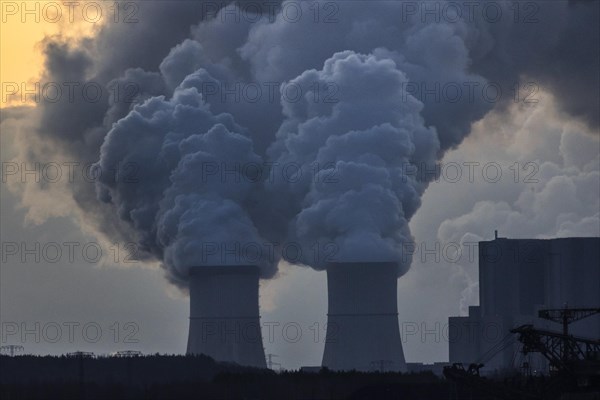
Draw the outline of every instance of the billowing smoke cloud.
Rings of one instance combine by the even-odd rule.
[[[469,70],[470,63],[469,44],[476,32],[474,27],[459,19],[450,22],[443,19],[423,21],[421,12],[410,13],[405,2],[370,2],[354,1],[335,3],[335,8],[323,10],[316,24],[314,13],[309,3],[291,3],[301,8],[300,14],[307,16],[291,23],[284,11],[274,22],[261,21],[250,31],[247,42],[240,49],[241,56],[250,62],[251,68],[257,79],[287,81],[311,69],[319,69],[336,52],[350,50],[363,54],[379,51],[380,56],[393,59],[401,71],[405,73],[410,83],[405,83],[402,88],[425,104],[422,114],[427,125],[434,125],[438,131],[442,150],[458,145],[469,131],[471,123],[481,118],[494,106],[481,95],[469,95],[470,87],[481,87],[487,82],[484,78]],[[463,92],[449,101],[441,97],[444,91],[452,92],[457,89]]]
[[[556,117],[556,103],[548,95],[533,112],[511,108],[508,115],[490,115],[486,124],[478,127],[477,138],[481,140],[482,134],[498,123],[511,132],[505,139],[496,134],[486,134],[492,146],[499,147],[498,143],[504,141],[501,151],[496,150],[496,160],[504,165],[520,165],[520,174],[516,175],[506,167],[503,179],[493,186],[506,194],[494,198],[472,191],[471,196],[474,206],[467,212],[447,219],[439,225],[438,237],[445,242],[459,242],[462,235],[468,233],[482,237],[493,228],[498,230],[502,236],[517,238],[544,238],[578,236],[600,236],[600,200],[597,194],[600,190],[600,171],[599,138],[591,135],[583,125],[571,122],[565,122]],[[473,149],[465,146],[467,157],[477,159]],[[545,132],[545,137],[539,138],[539,132]],[[480,151],[486,147],[480,145]]]
[[[260,187],[252,176],[245,176],[243,165],[262,165],[262,159],[254,152],[252,142],[230,114],[213,114],[199,92],[198,84],[213,79],[205,70],[200,70],[185,79],[167,101],[163,96],[154,97],[135,107],[127,116],[116,123],[108,134],[102,147],[99,165],[101,171],[120,171],[116,174],[100,173],[99,198],[118,206],[119,217],[134,226],[144,250],[162,258],[174,278],[185,280],[189,267],[205,265],[241,265],[251,260],[262,267],[264,276],[272,275],[276,260],[267,258],[268,251],[260,247],[264,242],[253,223],[246,207],[250,207]],[[223,171],[229,171],[225,180]]]
[[[325,62],[322,70],[309,70],[285,85],[284,93],[289,89],[306,94],[298,101],[283,98],[283,107],[286,118],[278,133],[278,140],[271,149],[271,155],[275,161],[276,179],[271,195],[286,193],[285,202],[280,206],[283,212],[300,208],[296,215],[291,215],[290,240],[301,245],[300,262],[323,269],[329,261],[395,261],[404,269],[410,265],[410,258],[403,261],[403,246],[412,241],[407,222],[419,207],[421,195],[426,186],[418,177],[420,168],[434,169],[439,143],[435,129],[426,127],[420,113],[424,105],[402,88],[409,81],[390,58],[357,54],[351,51],[336,54]],[[322,96],[322,102],[315,102],[315,96]]]
[[[588,89],[598,86],[597,17],[598,2],[567,2],[537,3],[536,23],[524,23],[530,9],[515,17],[513,2],[492,2],[505,15],[497,23],[482,14],[485,2],[472,13],[425,15],[417,2],[336,2],[316,15],[310,3],[294,3],[304,17],[291,21],[289,13],[264,14],[252,19],[231,17],[232,8],[208,18],[201,2],[140,2],[139,24],[105,25],[96,38],[77,44],[48,41],[46,81],[96,83],[106,90],[100,100],[92,103],[81,98],[42,103],[35,111],[38,127],[35,140],[28,141],[27,159],[46,159],[49,153],[84,162],[97,162],[102,171],[116,170],[127,176],[126,165],[140,166],[136,182],[124,182],[104,173],[97,187],[77,180],[71,188],[84,225],[117,240],[134,240],[143,246],[140,256],[163,260],[173,280],[181,281],[192,264],[233,263],[232,259],[204,259],[210,251],[202,252],[202,243],[273,242],[295,241],[305,250],[296,261],[322,269],[330,250],[307,251],[307,246],[332,244],[339,259],[382,258],[398,260],[400,273],[411,261],[402,255],[402,244],[411,240],[408,222],[419,206],[421,195],[434,175],[423,174],[448,150],[460,144],[476,122],[492,109],[505,107],[513,97],[506,95],[513,86],[532,80],[555,94],[561,110],[597,129],[597,94]],[[217,162],[227,166],[273,163],[274,181],[250,179],[241,172],[226,182],[202,175],[202,168]],[[227,94],[238,85],[257,85],[264,90],[257,101],[233,100]],[[137,88],[130,102],[115,101],[108,88],[130,84]],[[481,95],[480,88],[490,83],[499,84],[505,95],[495,101]],[[256,247],[264,277],[272,275],[277,257],[267,261]],[[282,174],[289,165],[298,165],[301,177]],[[301,98],[291,100],[289,88],[302,89]],[[439,2],[439,11],[448,4]]]
[[[145,2],[136,7],[135,23],[106,23],[93,39],[84,39],[80,42],[64,41],[59,37],[48,37],[44,44],[45,68],[40,84],[53,83],[63,88],[62,95],[51,101],[42,97],[36,108],[31,108],[21,124],[22,131],[14,135],[20,153],[13,159],[17,163],[70,163],[78,173],[65,185],[46,185],[28,180],[18,189],[31,220],[39,223],[44,218],[71,215],[76,218],[82,229],[109,243],[116,241],[133,242],[135,235],[130,226],[117,218],[113,207],[98,201],[94,183],[82,178],[82,170],[98,160],[104,138],[114,122],[126,115],[134,103],[150,96],[164,93],[164,84],[157,73],[144,71],[157,71],[160,63],[173,45],[185,39],[190,33],[190,26],[202,19],[202,8],[191,2],[181,2],[176,6],[163,2]],[[99,88],[100,97],[91,101],[84,97],[82,87]],[[146,43],[152,43],[153,52],[144,47]],[[147,259],[146,253],[138,252],[137,257]],[[55,199],[54,203],[41,199]],[[72,85],[69,96],[67,85]],[[115,87],[121,91],[117,96]]]

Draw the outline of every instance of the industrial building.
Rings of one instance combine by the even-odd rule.
[[[530,324],[537,328],[561,332],[560,325],[538,317],[538,311],[544,309],[600,307],[600,238],[511,239],[497,237],[493,240],[479,242],[479,292],[480,304],[469,308],[468,317],[449,317],[449,363],[484,363],[482,373],[517,368],[528,368],[530,373],[547,372],[549,363],[539,354],[528,354],[526,360],[520,352],[520,344],[509,330],[522,325]],[[570,327],[570,334],[588,338],[600,338],[600,314],[573,323]]]
[[[399,331],[397,301],[397,264],[392,262],[351,262],[347,263],[332,263],[327,267],[328,301],[327,331],[322,366],[334,370],[383,371],[406,371],[406,365]]]
[[[262,340],[259,311],[259,267],[249,265],[233,266],[225,265],[223,266],[205,266],[192,268],[190,272],[190,321],[187,354],[205,354],[218,361],[233,362],[241,365],[266,368],[266,363]]]

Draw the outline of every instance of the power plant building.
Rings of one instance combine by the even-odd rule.
[[[398,322],[397,295],[397,264],[392,262],[350,262],[348,263],[331,263],[327,269],[328,295],[328,310],[326,339],[323,357],[322,366],[334,370],[383,371],[407,371],[403,351]]]
[[[526,360],[520,353],[520,344],[508,330],[521,325],[531,324],[538,328],[561,332],[561,325],[537,317],[539,309],[576,308],[600,307],[600,238],[523,239],[495,238],[495,240],[479,242],[479,306],[470,307],[468,317],[449,317],[449,362],[454,363],[484,363],[483,373],[527,366],[532,371],[547,371],[547,362],[539,354],[531,353]],[[572,335],[592,338],[600,338],[600,316],[596,315],[574,323],[569,328]]]
[[[192,268],[190,274],[190,321],[187,354],[208,355],[217,361],[230,362],[253,367],[266,368],[266,363],[262,340],[259,311],[259,269],[255,266],[244,265],[240,266],[205,266]]]

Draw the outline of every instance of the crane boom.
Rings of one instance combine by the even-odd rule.
[[[539,352],[549,361],[551,366],[561,372],[576,374],[579,366],[586,364],[591,364],[593,369],[600,370],[600,361],[598,357],[600,353],[600,340],[578,337],[569,334],[568,327],[570,323],[581,320],[590,316],[600,313],[600,308],[565,308],[561,309],[547,309],[539,311],[538,316],[544,319],[563,324],[562,333],[536,328],[532,325],[525,325],[512,329],[512,333],[519,334],[519,339],[523,344],[523,353]]]
[[[600,308],[565,308],[563,309],[550,309],[540,310],[538,313],[539,318],[549,320],[558,323],[562,323],[563,327],[563,334],[568,336],[568,325],[573,322],[583,319],[596,314],[600,313]]]

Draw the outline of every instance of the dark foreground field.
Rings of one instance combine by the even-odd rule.
[[[215,362],[207,357],[157,356],[118,358],[38,357],[31,356],[0,357],[0,396],[1,400],[30,398],[41,399],[136,399],[140,398],[157,399],[179,399],[186,398],[209,399],[327,399],[355,398],[360,399],[447,399],[451,388],[447,382],[428,373],[403,375],[394,373],[368,374],[364,373],[333,373],[324,371],[319,373],[286,372],[278,374],[270,370],[247,368]]]
[[[96,358],[70,357],[0,356],[0,396],[1,400],[24,399],[269,399],[404,399],[410,400],[431,399],[495,399],[499,397],[438,377],[428,372],[416,374],[382,373],[361,373],[357,372],[335,373],[325,370],[318,373],[288,372],[276,373],[270,370],[248,368],[216,362],[205,356],[196,357],[156,355],[140,357],[100,357]],[[522,384],[513,382],[503,382],[514,387]],[[572,397],[597,400],[593,397]]]

